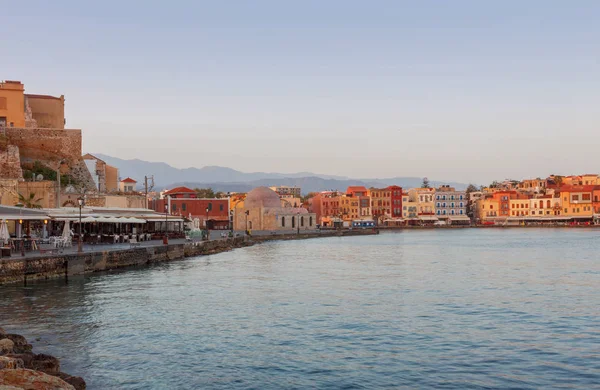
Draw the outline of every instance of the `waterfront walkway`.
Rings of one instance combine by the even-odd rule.
[[[13,251],[10,257],[3,257],[6,259],[13,258],[11,259],[31,258],[48,257],[66,254],[78,254],[78,245],[76,240],[71,247],[57,249],[53,249],[51,245],[47,244],[40,244],[41,250],[32,250],[26,251],[23,257],[20,251]],[[125,243],[109,244],[105,243],[103,244],[83,244],[83,253],[89,253],[126,250],[134,248],[130,243]],[[279,232],[261,231],[252,232],[252,236],[259,238],[285,236],[293,236],[298,234],[297,230],[277,231]],[[135,247],[142,248],[157,247],[164,246],[162,240],[155,240],[139,242]],[[190,241],[183,239],[169,239],[169,245],[183,244],[192,242],[198,245],[202,245],[208,241],[201,241],[200,238],[195,238]],[[210,242],[226,239],[230,237],[221,237],[221,234],[229,232],[222,230],[214,230],[210,232]],[[315,234],[330,235],[334,231],[305,231],[301,230],[298,236],[303,236],[309,234]],[[243,231],[235,231],[233,235],[240,237],[245,235]]]
[[[56,256],[56,254],[78,254],[78,247],[77,242],[74,242],[72,246],[66,248],[52,249],[51,245],[47,244],[41,244],[41,250],[35,250],[25,251],[25,256],[21,256],[21,252],[17,251],[12,252],[10,257],[3,257],[7,259],[10,258],[16,259],[23,258],[34,258],[46,256]],[[119,243],[117,244],[95,244],[97,245],[84,244],[82,248],[84,253],[89,253],[109,251],[127,250],[133,248],[129,243]],[[141,242],[136,247],[145,247],[164,246],[162,240],[153,240],[149,241]],[[184,239],[170,239],[168,244],[182,244],[188,242]]]

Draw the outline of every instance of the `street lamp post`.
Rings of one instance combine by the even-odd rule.
[[[207,233],[207,240],[210,240],[210,232],[208,223],[209,213],[210,210],[208,206],[206,209],[206,216],[205,225]]]
[[[23,221],[21,218],[19,221],[19,236],[22,237],[23,237]],[[21,239],[21,254],[24,258],[25,254],[25,240],[24,237],[22,241]]]
[[[249,210],[246,210],[245,213],[245,231],[248,236],[249,231],[248,230],[248,220]]]
[[[85,203],[85,199],[84,198],[80,196],[77,200],[78,200],[79,208],[79,217],[78,238],[78,253],[80,253],[83,251],[82,244],[82,207],[83,207]]]
[[[169,209],[168,207],[168,203],[165,203],[165,227],[163,239],[163,244],[168,244],[168,232],[167,234],[168,228],[168,213]]]
[[[233,230],[232,223],[231,203],[231,193],[229,192],[227,192],[228,204],[228,226],[230,231],[232,231]]]

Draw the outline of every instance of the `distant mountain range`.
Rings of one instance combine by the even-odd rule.
[[[103,160],[108,164],[117,167],[122,178],[130,177],[138,181],[138,183],[143,183],[144,177],[154,175],[155,183],[155,190],[180,186],[205,188],[209,187],[216,191],[231,192],[244,192],[259,186],[274,186],[278,185],[297,186],[301,187],[303,193],[328,190],[343,190],[352,185],[362,185],[366,187],[384,187],[390,185],[398,185],[406,188],[421,187],[422,178],[414,177],[399,177],[379,179],[353,179],[349,177],[302,172],[289,174],[260,172],[246,173],[225,167],[215,166],[208,166],[200,168],[191,168],[179,169],[162,162],[150,162],[137,159],[125,160],[98,153],[91,153],[95,156]],[[435,181],[431,180],[429,185],[434,186],[446,184],[462,190],[468,186],[464,183]]]

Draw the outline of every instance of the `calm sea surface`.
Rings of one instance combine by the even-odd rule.
[[[383,233],[378,236],[317,239],[293,242],[274,242],[207,257],[201,257],[145,268],[56,281],[0,287],[0,326],[30,338],[37,353],[46,352],[61,358],[63,371],[86,378],[89,389],[214,389],[245,388],[268,389],[291,388],[436,388],[459,389],[482,388],[554,388],[587,389],[600,387],[600,229],[467,229]]]

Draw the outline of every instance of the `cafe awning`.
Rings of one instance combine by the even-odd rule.
[[[433,216],[419,216],[419,220],[424,221],[438,221],[439,219],[437,217]]]
[[[29,209],[21,207],[5,206],[0,206],[0,220],[45,220],[51,218],[45,212],[33,209]]]
[[[455,221],[470,221],[470,219],[468,216],[464,215],[451,215],[449,218],[450,220]]]

